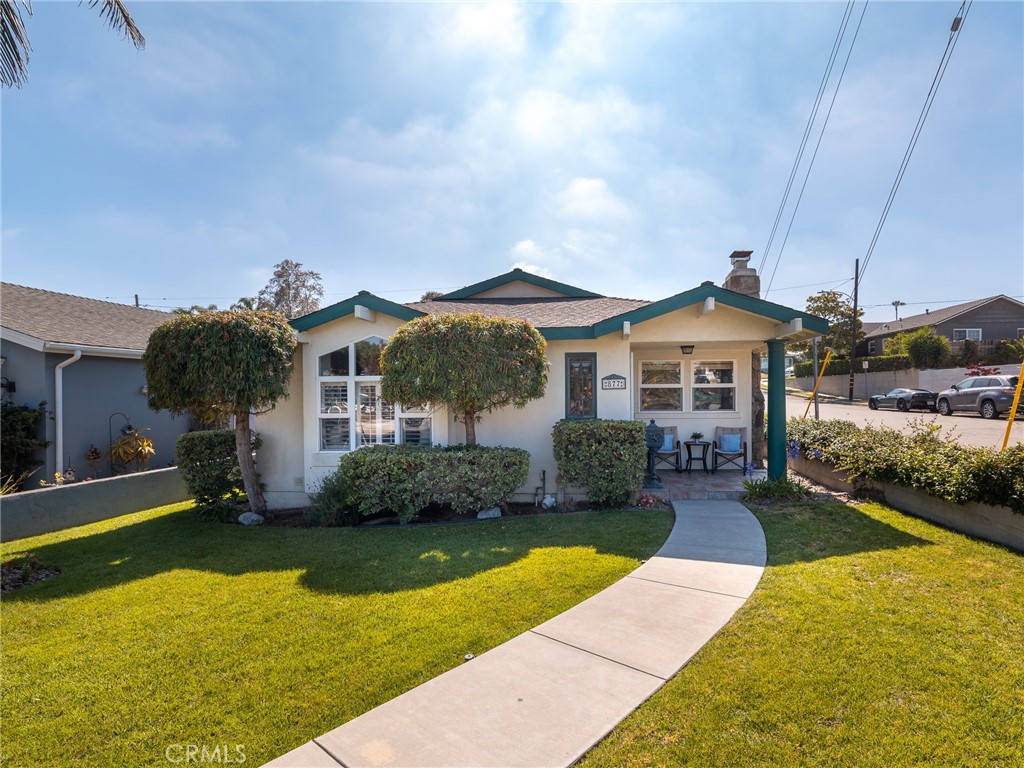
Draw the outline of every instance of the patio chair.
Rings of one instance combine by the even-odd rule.
[[[746,475],[747,459],[747,440],[745,427],[716,427],[715,436],[712,446],[712,473],[716,472],[718,467],[736,463]]]
[[[659,463],[671,465],[676,472],[681,473],[683,465],[682,456],[681,443],[678,437],[678,428],[675,426],[664,427],[664,439],[662,447],[655,453],[655,468]]]

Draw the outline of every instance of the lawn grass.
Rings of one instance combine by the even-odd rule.
[[[470,524],[360,529],[253,528],[198,522],[186,503],[2,546],[3,559],[28,551],[63,570],[59,576],[4,596],[2,603],[3,688],[0,697],[3,731],[0,758],[5,766],[111,766],[168,765],[164,751],[173,744],[244,745],[245,762],[257,766],[461,663],[466,653],[479,654],[561,612],[623,577],[663,543],[674,519],[669,511],[587,513],[509,518]]]
[[[754,510],[766,533],[769,562],[757,591],[732,620],[675,678],[609,735],[583,762],[584,766],[937,766],[1024,766],[1024,558],[1019,553],[960,535],[879,505],[848,506],[835,502],[807,502]]]

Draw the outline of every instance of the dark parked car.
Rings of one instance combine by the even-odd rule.
[[[981,376],[968,378],[939,393],[937,407],[940,414],[949,415],[955,411],[974,411],[989,419],[997,418],[1000,414],[1009,411],[1012,406],[1014,396],[1018,381],[1018,376]],[[1018,412],[1024,410],[1019,405]]]
[[[896,388],[884,395],[875,395],[870,397],[868,401],[869,408],[873,410],[884,407],[894,407],[900,411],[907,411],[913,409],[926,409],[936,411],[936,394],[927,390],[906,388]]]

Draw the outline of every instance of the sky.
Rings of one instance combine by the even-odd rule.
[[[8,282],[85,296],[160,308],[230,303],[259,292],[283,258],[322,274],[326,305],[365,290],[396,302],[416,301],[425,290],[451,291],[518,267],[605,295],[657,300],[725,277],[733,250],[750,250],[762,277],[762,298],[801,309],[817,290],[852,291],[855,258],[863,262],[949,38],[960,3],[873,1],[866,9],[795,217],[792,209],[864,3],[857,3],[788,205],[768,256],[764,253],[847,3],[650,3],[126,2],[147,41],[143,52],[112,32],[88,5],[36,0],[28,26],[32,46],[29,81],[23,88],[2,91],[2,277]],[[976,0],[971,7],[858,290],[867,321],[906,315],[1002,293],[1024,301],[1024,3]]]

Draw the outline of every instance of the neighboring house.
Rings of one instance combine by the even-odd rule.
[[[45,465],[32,477],[31,486],[41,479],[52,481],[54,472],[74,468],[79,479],[93,475],[85,456],[91,444],[103,453],[97,465],[100,477],[111,476],[109,449],[111,439],[116,441],[127,422],[141,431],[154,443],[155,454],[147,466],[155,468],[174,464],[176,437],[187,430],[190,419],[148,409],[144,388],[146,383],[141,358],[153,328],[172,317],[167,313],[5,283],[0,284],[0,351],[4,389],[0,394],[10,402],[35,407],[43,400],[52,417],[45,419],[43,432],[50,443],[46,450]]]
[[[998,295],[911,316],[894,321],[878,323],[863,323],[865,336],[864,341],[858,348],[858,355],[882,355],[888,340],[898,333],[911,331],[928,326],[934,326],[937,334],[947,337],[953,344],[955,352],[965,339],[975,342],[982,353],[994,347],[1000,340],[1024,338],[1024,303],[1004,295]]]
[[[258,464],[272,508],[300,506],[345,453],[373,444],[457,444],[464,440],[464,427],[445,409],[382,402],[378,361],[381,348],[402,323],[427,314],[453,312],[526,319],[548,340],[549,378],[545,396],[520,410],[510,408],[485,414],[476,429],[479,444],[525,447],[531,454],[530,476],[519,494],[532,498],[543,470],[548,490],[555,490],[557,474],[551,435],[554,424],[564,418],[634,419],[677,427],[683,440],[697,430],[712,439],[716,426],[742,426],[757,439],[763,427],[759,353],[768,347],[773,397],[769,433],[776,470],[785,467],[784,343],[818,336],[828,330],[826,320],[760,299],[757,272],[747,267],[750,252],[736,252],[724,288],[709,282],[657,302],[608,297],[518,270],[451,292],[434,301],[398,304],[365,292],[290,322],[299,334],[290,397],[255,422],[264,442]],[[466,363],[452,360],[453,370]]]

